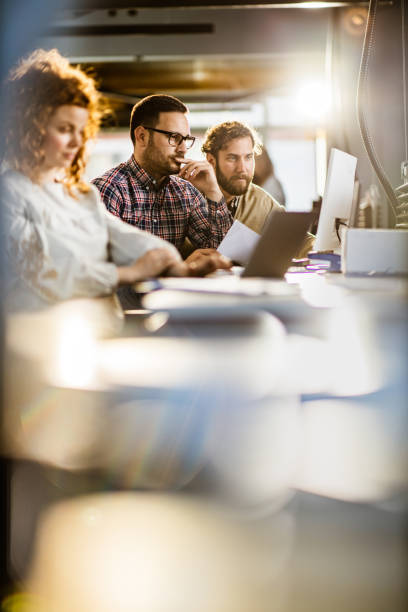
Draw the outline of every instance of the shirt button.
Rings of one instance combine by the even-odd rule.
[[[146,186],[146,191],[149,191],[149,186]]]
[[[157,223],[158,220],[157,219],[153,219],[153,222],[156,223]]]

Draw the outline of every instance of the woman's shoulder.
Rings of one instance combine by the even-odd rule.
[[[0,198],[5,209],[12,208],[15,210],[19,208],[23,209],[29,201],[36,199],[36,187],[28,177],[18,171],[11,169],[7,169],[0,174]]]
[[[0,177],[0,182],[2,187],[10,191],[25,191],[29,188],[34,186],[30,179],[25,175],[18,171],[10,168],[6,168],[1,172]]]
[[[87,191],[81,191],[77,190],[76,194],[79,202],[93,212],[98,211],[100,214],[105,208],[102,202],[99,190],[96,186],[90,183],[86,183]]]
[[[78,203],[82,208],[92,211],[99,209],[100,205],[100,196],[97,188],[89,183],[84,183],[81,187],[77,186],[72,187],[69,189],[62,183],[56,183],[52,186],[48,185],[47,190],[51,192],[62,200],[64,200],[69,208],[72,206],[77,207]]]
[[[102,201],[98,188],[94,184],[87,183],[85,186],[89,188],[85,191],[76,189],[74,193],[74,200],[71,200],[71,203],[75,202],[74,206],[77,210],[78,203],[83,215],[87,216],[91,219],[96,219],[98,224],[100,223],[105,224],[106,220],[105,219],[106,208]]]
[[[84,203],[90,203],[95,204],[99,199],[99,192],[96,186],[88,182],[83,184],[82,188],[76,187],[73,189],[73,193],[74,197]]]

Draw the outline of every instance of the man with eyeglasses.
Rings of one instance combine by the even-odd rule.
[[[135,149],[129,160],[111,169],[92,181],[98,188],[108,210],[125,221],[171,242],[181,251],[186,237],[198,251],[189,256],[189,261],[208,255],[216,258],[218,267],[229,267],[230,263],[214,251],[232,224],[232,218],[218,184],[213,167],[207,160],[196,161],[186,157],[187,150],[193,146],[195,138],[191,136],[187,115],[188,109],[181,101],[172,96],[157,94],[142,99],[132,109],[130,124],[130,135]]]

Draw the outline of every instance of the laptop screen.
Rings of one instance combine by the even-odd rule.
[[[300,250],[307,234],[309,228],[315,217],[313,212],[289,212],[277,210],[271,212],[266,223],[261,236],[246,266],[242,276],[249,277],[282,278],[291,264],[292,260]]]

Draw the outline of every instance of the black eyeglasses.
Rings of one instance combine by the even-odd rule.
[[[164,134],[168,136],[168,141],[170,145],[175,146],[179,146],[184,140],[186,144],[186,148],[189,149],[194,145],[196,138],[192,136],[183,136],[179,133],[175,132],[171,132],[146,126],[142,126],[146,129]]]

